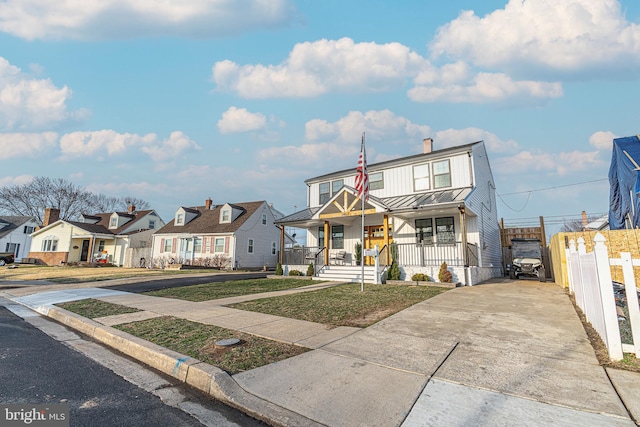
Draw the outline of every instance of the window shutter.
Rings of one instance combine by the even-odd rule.
[[[230,239],[227,235],[227,237],[225,237],[225,247],[224,252],[225,254],[229,254],[229,243]]]
[[[172,253],[177,253],[177,238],[173,238],[172,249]]]
[[[160,252],[164,252],[165,244],[165,239],[163,238],[161,238],[160,245]]]

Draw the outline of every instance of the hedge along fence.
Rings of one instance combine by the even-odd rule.
[[[627,252],[631,253],[632,258],[640,258],[640,229],[632,229],[630,230],[610,230],[596,231],[562,232],[557,234],[552,237],[550,241],[549,248],[555,280],[558,285],[567,288],[569,287],[566,253],[565,249],[568,247],[568,242],[572,240],[577,241],[581,236],[584,240],[587,252],[593,252],[595,244],[594,239],[596,234],[599,233],[605,237],[607,244],[609,258],[620,258],[620,252]],[[617,265],[612,265],[610,268],[612,280],[619,282],[624,283],[624,279],[622,267]],[[640,268],[634,268],[634,275],[636,279],[636,283],[640,285]]]

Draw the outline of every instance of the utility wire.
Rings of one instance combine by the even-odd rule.
[[[589,181],[585,181],[571,184],[560,185],[551,187],[536,189],[529,190],[517,192],[507,193],[497,195],[499,196],[503,196],[521,194],[534,192],[541,191],[551,190],[561,188],[586,184],[604,181],[608,181],[608,178],[604,178],[602,179],[593,180]]]

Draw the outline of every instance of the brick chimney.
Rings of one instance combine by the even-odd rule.
[[[587,214],[586,211],[583,210],[582,213],[582,223],[583,227],[586,227],[588,224]]]
[[[45,208],[43,226],[45,227],[59,220],[60,218],[60,210],[56,208]]]
[[[134,212],[135,210],[135,206],[132,204],[131,203],[128,207],[128,213],[130,214]]]
[[[205,202],[205,208],[208,210],[210,210],[212,205],[212,200],[211,198],[207,198]]]
[[[433,139],[431,138],[427,138],[423,139],[423,153],[426,154],[431,153],[433,150]]]

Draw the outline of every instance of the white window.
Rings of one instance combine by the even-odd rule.
[[[222,222],[230,222],[230,210],[226,209],[222,211]]]
[[[454,217],[442,217],[440,218],[436,218],[436,234],[438,243],[455,243]]]
[[[149,222],[149,227],[147,228],[151,229],[155,229],[155,221],[151,220]]]
[[[109,228],[113,228],[117,227],[117,216],[116,218],[115,216],[110,219],[110,223]]]
[[[434,189],[442,188],[451,187],[451,178],[449,160],[443,160],[445,161],[434,162],[433,165]]]
[[[262,225],[266,225],[267,223],[267,216],[266,214],[262,214]]]
[[[343,179],[339,179],[341,180],[336,180],[331,182],[332,197],[334,195],[343,187],[344,183]]]
[[[329,200],[331,196],[330,191],[330,184],[329,182],[319,183],[319,202],[321,205],[325,203]]]
[[[248,239],[248,245],[247,252],[251,254],[254,253],[254,239]]]
[[[184,220],[184,215],[182,213],[178,213],[176,216],[176,224],[179,225],[183,224]]]
[[[24,234],[29,234],[33,233],[35,228],[31,226],[24,226]]]
[[[49,238],[42,241],[42,252],[55,252],[57,249],[58,239],[56,238]]]
[[[215,238],[214,252],[217,253],[224,253],[224,247],[225,239],[223,238]]]
[[[276,247],[276,242],[272,242],[271,249],[271,254],[274,255],[276,254],[276,250],[277,246]]]
[[[430,190],[429,164],[424,164],[422,165],[417,165],[413,167],[414,191],[419,191]]]
[[[205,238],[205,243],[206,241],[205,248],[205,252],[209,253],[211,248],[211,238]]]
[[[374,190],[383,189],[384,187],[383,175],[382,171],[377,173],[373,173],[369,174],[369,188],[370,190]]]
[[[173,239],[165,239],[164,245],[163,252],[172,252],[172,245]]]
[[[202,238],[194,238],[194,247],[193,251],[196,253],[201,253],[202,251]]]
[[[105,240],[99,240],[98,247],[98,252],[100,252],[104,251],[105,244]]]

